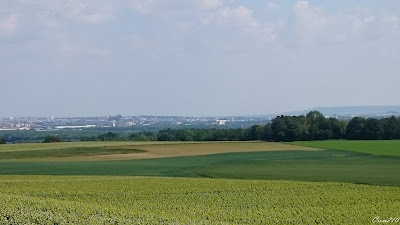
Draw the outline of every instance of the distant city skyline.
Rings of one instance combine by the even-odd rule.
[[[394,116],[399,118],[400,114],[400,106],[385,106],[381,107],[375,106],[367,106],[365,107],[321,107],[308,110],[278,114],[274,114],[259,116],[238,116],[194,117],[172,116],[158,116],[154,115],[142,116],[132,116],[120,115],[108,116],[86,117],[73,117],[65,118],[52,116],[48,117],[18,117],[0,118],[0,131],[23,131],[30,130],[50,132],[64,130],[78,130],[103,128],[112,129],[118,129],[153,130],[171,128],[245,128],[256,125],[268,124],[275,118],[280,117],[282,114],[288,116],[308,115],[310,110],[315,111],[316,110],[320,112],[327,118],[335,118],[341,120],[350,120],[358,116],[372,118],[386,118]]]
[[[51,115],[40,115],[36,116],[28,115],[22,115],[18,116],[12,115],[4,117],[0,116],[0,120],[3,119],[26,118],[46,118],[51,120],[63,118],[89,118],[112,117],[116,116],[135,117],[153,117],[166,117],[207,118],[213,118],[218,119],[234,117],[265,117],[279,115],[298,115],[302,114],[304,115],[311,111],[319,111],[328,116],[337,115],[346,117],[352,115],[357,116],[358,114],[362,116],[370,115],[377,116],[381,116],[388,113],[391,115],[400,116],[400,105],[385,105],[383,106],[351,106],[315,107],[306,109],[283,112],[278,112],[259,114],[254,114],[222,115],[168,115],[146,114],[121,114],[95,115],[81,115],[75,116],[57,115],[59,116]]]
[[[400,44],[400,2],[395,0],[381,1],[375,0],[324,1],[318,0],[298,1],[190,0],[123,0],[119,1],[103,0],[54,0],[32,1],[15,0],[0,2],[0,95],[3,100],[0,109],[0,117],[47,116],[63,117],[117,115],[198,116],[223,116],[262,115],[311,109],[317,107],[381,105],[399,105],[400,66],[398,59]]]

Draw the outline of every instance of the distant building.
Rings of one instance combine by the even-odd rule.
[[[216,120],[216,124],[220,126],[225,126],[226,124],[227,121],[228,123],[228,120]]]
[[[88,128],[92,128],[97,126],[95,125],[86,125],[82,126],[56,126],[55,129],[77,129]]]

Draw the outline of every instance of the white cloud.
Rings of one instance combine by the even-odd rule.
[[[225,5],[225,0],[167,0],[169,1],[161,0],[131,0],[131,5],[134,10],[142,14],[148,14],[156,12],[176,11],[185,10],[211,10],[216,9]]]
[[[89,0],[70,0],[65,3],[65,9],[64,14],[71,19],[72,19],[88,23],[99,24],[106,22],[110,20],[114,19],[115,14],[115,10],[113,5],[111,1],[103,1],[95,0],[97,1]]]
[[[69,33],[62,30],[58,30],[55,32],[50,32],[40,41],[45,41],[47,50],[59,56],[84,56],[82,57],[89,56],[106,56],[110,54],[110,50],[103,46],[94,39],[89,39],[86,37],[82,37],[74,35],[70,35]]]
[[[252,10],[242,5],[235,7],[224,7],[212,12],[208,13],[208,15],[203,18],[203,24],[207,26],[234,27],[233,28],[240,31],[242,34],[250,35],[253,40],[247,40],[251,42],[255,39],[261,43],[269,42],[275,40],[283,26],[282,21],[264,22],[257,19],[253,14]]]
[[[36,80],[46,80],[54,74],[63,74],[63,81],[71,80],[69,74],[89,81],[81,85],[93,86],[93,80],[104,86],[109,85],[108,78],[118,80],[119,84],[128,86],[133,84],[140,88],[124,88],[132,92],[122,95],[118,88],[113,90],[123,96],[141,95],[148,85],[156,85],[161,91],[165,87],[177,88],[175,97],[180,98],[179,93],[186,91],[200,102],[207,103],[214,93],[221,93],[221,99],[228,93],[241,100],[254,99],[247,104],[256,104],[259,99],[251,97],[273,95],[279,90],[279,85],[270,85],[268,90],[262,88],[267,84],[284,83],[290,92],[282,98],[273,98],[272,102],[267,102],[266,113],[286,101],[301,108],[331,99],[341,104],[352,104],[347,100],[355,81],[366,89],[358,94],[369,97],[387,99],[387,96],[398,96],[397,86],[400,68],[397,62],[400,49],[400,28],[397,4],[381,5],[378,9],[367,3],[354,7],[355,2],[328,3],[324,1],[299,0],[286,2],[274,0],[262,1],[208,0],[10,0],[0,0],[0,39],[2,43],[0,52],[3,74],[13,79],[17,85],[22,79],[17,75],[39,77],[25,84],[30,87],[53,86]],[[215,90],[201,92],[203,86],[210,85],[209,80],[214,80],[211,85]],[[372,92],[378,82],[384,82],[386,88]],[[285,96],[297,95],[306,101],[292,101]],[[246,96],[235,96],[235,88],[251,94]],[[154,92],[145,102],[153,101],[162,92]],[[221,108],[221,112],[236,109],[233,105]],[[212,105],[204,104],[198,107],[213,109]],[[145,110],[157,112],[157,107],[149,107]],[[121,79],[110,78],[109,74],[115,74]],[[82,91],[74,94],[78,101]],[[263,95],[256,90],[267,90]],[[91,93],[98,89],[86,89]],[[82,107],[86,103],[77,101]],[[365,79],[360,80],[360,73]],[[220,83],[228,83],[221,87]],[[192,78],[197,76],[195,83]],[[11,102],[18,102],[16,98]]]
[[[17,27],[19,21],[19,17],[16,15],[10,15],[3,18],[0,18],[0,34],[4,34],[9,35],[14,33]]]
[[[372,41],[399,34],[398,30],[399,24],[398,17],[386,12],[373,11],[361,8],[346,9],[336,12],[331,12],[329,13],[319,8],[311,6],[308,1],[298,1],[293,8],[294,13],[296,17],[295,26],[295,33],[300,42],[312,44],[317,43],[342,43],[348,41]]]
[[[274,13],[280,10],[280,5],[276,4],[278,3],[268,2],[266,7],[268,12],[273,13]]]
[[[130,41],[131,39],[131,44],[133,48],[138,49],[147,50],[145,51],[153,50],[155,47],[153,43],[149,40],[145,38],[143,38],[136,34],[132,35],[131,34]]]
[[[107,50],[84,41],[78,42],[74,42],[66,40],[62,41],[60,41],[54,43],[58,52],[59,53],[64,56],[83,56],[87,55],[92,56],[106,56],[110,53]]]
[[[224,5],[224,1],[222,0],[199,0],[201,1],[197,1],[200,7],[204,9],[215,9]]]
[[[253,11],[243,6],[239,6],[237,7],[226,7],[222,8],[217,11],[213,12],[208,15],[203,22],[206,24],[216,24],[220,25],[229,24],[233,24],[244,27],[258,27],[259,25],[258,21],[253,17]]]
[[[110,0],[60,0],[56,1],[52,0],[43,0],[39,1],[29,0],[16,0],[14,7],[29,14],[38,16],[43,16],[43,14],[49,17],[63,17],[72,20],[86,23],[99,24],[106,22],[115,18],[116,10],[114,6],[114,2]]]
[[[310,6],[308,1],[300,1],[295,4],[294,9],[295,14],[299,20],[302,26],[313,29],[317,28],[321,28],[327,24],[327,20],[325,16],[321,11],[311,7]]]
[[[153,11],[154,7],[156,1],[154,0],[132,0],[131,3],[133,9],[138,12],[143,14],[147,14]]]

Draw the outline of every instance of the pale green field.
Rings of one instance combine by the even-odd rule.
[[[400,188],[336,183],[280,181],[265,181],[183,178],[159,178],[92,176],[0,176],[0,224],[7,224],[370,224],[374,217],[386,218],[398,216],[400,208]]]

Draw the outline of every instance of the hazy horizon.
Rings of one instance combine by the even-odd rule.
[[[118,2],[109,0],[52,0],[34,1],[17,0],[0,2],[0,95],[3,100],[0,110],[0,117],[47,116],[66,117],[114,115],[219,116],[261,115],[304,110],[320,107],[399,105],[400,66],[398,59],[400,44],[400,2],[393,0],[383,3],[377,0],[355,1],[324,1],[318,0],[300,1],[188,0],[123,0]]]
[[[7,119],[11,117],[16,118],[27,118],[31,117],[42,118],[46,118],[54,116],[56,118],[69,118],[92,117],[103,117],[120,115],[125,116],[141,116],[172,117],[202,117],[206,118],[214,117],[218,118],[233,117],[251,117],[281,115],[296,115],[300,113],[305,115],[307,113],[314,110],[324,111],[327,110],[331,110],[340,111],[342,108],[346,111],[341,111],[340,115],[345,115],[349,111],[356,113],[361,110],[362,112],[367,113],[366,108],[370,108],[374,110],[368,113],[381,113],[388,112],[382,108],[389,108],[397,110],[396,112],[400,112],[400,105],[380,105],[382,106],[374,105],[369,106],[365,105],[362,106],[335,106],[331,107],[327,106],[314,107],[305,109],[300,109],[291,111],[281,112],[269,112],[262,114],[241,114],[207,115],[208,114],[200,115],[176,115],[144,114],[118,114],[120,113],[112,114],[84,115],[56,115],[52,114],[46,115],[38,115],[34,116],[26,115],[11,115],[0,117],[0,118]],[[321,112],[324,114],[327,112]]]

